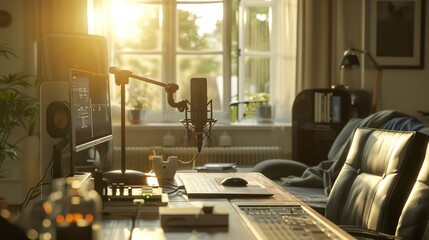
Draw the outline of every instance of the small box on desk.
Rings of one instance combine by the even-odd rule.
[[[193,168],[199,172],[236,172],[238,168],[236,164],[237,163],[206,163],[206,164],[200,167]]]
[[[229,221],[228,222],[229,215],[228,210],[222,207],[214,206],[216,207],[188,207],[182,208],[160,207],[159,212],[161,225],[164,229],[171,230],[182,228],[206,228],[210,227],[223,228],[227,228]]]

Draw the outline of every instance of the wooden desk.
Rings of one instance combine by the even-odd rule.
[[[130,239],[131,229],[133,229],[131,239],[172,239],[176,240],[185,239],[220,239],[225,240],[230,239],[239,240],[256,239],[248,227],[233,206],[234,203],[246,202],[271,203],[288,203],[293,202],[305,205],[278,185],[259,173],[214,173],[216,177],[237,176],[245,178],[253,178],[272,191],[274,195],[268,198],[242,199],[188,199],[187,196],[179,196],[170,199],[169,207],[191,207],[207,205],[220,206],[226,208],[229,212],[229,228],[225,231],[206,231],[190,230],[178,232],[165,232],[160,226],[160,221],[158,218],[154,219],[135,219],[133,227],[133,221],[131,217],[127,218],[115,219],[109,218],[104,220],[103,231],[104,239],[109,240]],[[345,239],[354,239],[349,235],[334,224],[310,208],[308,209],[317,217],[322,219]]]

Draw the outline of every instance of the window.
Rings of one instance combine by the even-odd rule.
[[[212,99],[214,113],[219,122],[228,122],[230,118],[230,102],[248,100],[262,95],[270,97],[270,102],[278,106],[289,105],[289,109],[282,110],[290,115],[291,103],[282,95],[294,96],[295,77],[292,73],[288,79],[282,72],[287,71],[295,71],[293,67],[284,67],[284,58],[295,63],[295,55],[285,57],[282,47],[287,43],[288,39],[279,39],[286,23],[290,25],[296,25],[296,0],[186,0],[110,0],[111,11],[104,28],[108,30],[103,32],[95,30],[97,34],[108,35],[111,57],[111,65],[130,70],[135,74],[144,76],[167,83],[174,82],[180,86],[175,95],[175,101],[190,98],[190,79],[194,77],[205,77],[208,81],[208,99]],[[176,122],[184,116],[167,105],[165,92],[161,87],[131,79],[127,89],[126,101],[129,107],[137,105],[150,109],[148,121],[167,122]],[[287,29],[290,39],[296,38],[296,27]],[[289,44],[291,51],[297,50],[293,44]],[[89,7],[90,11],[97,12],[97,7]],[[119,88],[116,93],[119,102]],[[280,11],[278,7],[289,9]],[[284,18],[293,19],[292,23]],[[95,25],[93,29],[101,29]],[[285,17],[282,11],[287,11]],[[95,2],[104,0],[92,0]],[[90,26],[95,24],[90,22]]]
[[[260,100],[269,100],[272,91],[270,89],[273,81],[270,67],[273,60],[273,54],[271,45],[273,12],[272,11],[273,2],[269,1],[248,1],[244,0],[240,1],[239,12],[239,22],[238,26],[239,32],[239,50],[238,55],[239,71],[238,76],[240,76],[237,89],[233,96],[237,96],[237,101]],[[252,118],[255,105],[258,105],[259,103],[247,105],[246,116]]]

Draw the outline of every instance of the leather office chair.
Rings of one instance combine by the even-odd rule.
[[[398,224],[396,231],[396,236],[402,237],[402,239],[416,239],[414,240],[423,239],[429,239],[429,150],[428,148],[426,155],[424,163],[413,188],[408,198],[401,215]]]
[[[398,222],[395,235],[387,235],[383,233],[358,227],[347,227],[344,229],[354,236],[359,237],[364,237],[367,239],[405,239],[422,240],[429,239],[429,145],[428,147],[424,162],[419,174],[410,194],[407,199]]]
[[[328,199],[325,216],[337,225],[357,226],[389,234],[394,234],[402,209],[414,183],[423,161],[428,143],[428,136],[417,132],[394,131],[364,128],[358,128],[354,136],[345,162],[333,187]]]

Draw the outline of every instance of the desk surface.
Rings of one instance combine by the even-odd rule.
[[[173,240],[187,239],[257,239],[252,233],[250,229],[241,218],[237,210],[233,207],[233,203],[247,202],[268,203],[298,203],[304,206],[306,205],[301,202],[278,185],[259,173],[213,173],[216,177],[237,176],[247,178],[254,178],[264,186],[272,191],[274,196],[266,198],[224,199],[220,198],[216,199],[188,199],[186,195],[170,198],[169,207],[201,207],[205,205],[219,206],[227,209],[229,213],[229,226],[227,230],[220,231],[216,230],[212,231],[186,230],[178,232],[165,232],[160,226],[160,222],[159,218],[150,219],[142,218],[133,219],[132,217],[125,217],[115,218],[115,216],[107,217],[103,220],[103,231],[104,239],[108,240],[127,239],[175,239]],[[315,211],[309,208],[312,213],[317,217],[323,219],[325,223],[331,227],[345,239],[349,239],[353,238],[334,224],[329,221]]]

